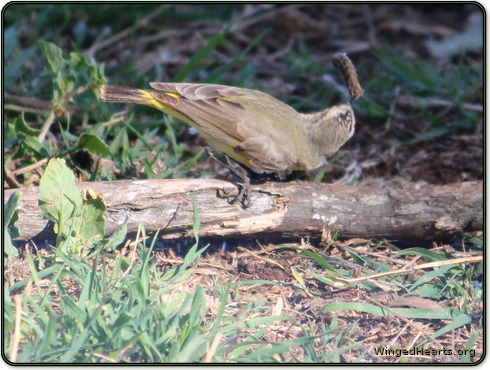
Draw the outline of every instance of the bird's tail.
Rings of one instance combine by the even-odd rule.
[[[101,100],[108,102],[131,103],[147,105],[158,108],[161,108],[161,104],[154,98],[153,94],[149,91],[128,87],[119,86],[115,85],[101,85]]]

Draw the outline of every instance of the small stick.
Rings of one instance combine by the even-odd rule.
[[[346,82],[351,97],[351,101],[359,99],[363,95],[364,91],[360,85],[358,78],[356,69],[354,65],[348,56],[344,53],[336,53],[333,60],[333,65],[342,73]]]
[[[12,345],[10,358],[11,362],[16,363],[17,358],[21,336],[21,320],[23,312],[23,308],[22,299],[20,295],[14,295],[15,308],[14,331],[12,341]]]

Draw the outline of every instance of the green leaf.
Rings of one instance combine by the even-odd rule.
[[[40,48],[44,56],[50,67],[51,71],[55,74],[59,72],[64,68],[65,64],[65,60],[63,59],[62,52],[61,48],[52,43],[41,40],[37,40],[37,44]]]
[[[50,344],[56,342],[56,326],[59,321],[58,316],[50,310],[48,312],[49,316],[49,320],[44,332],[42,340],[36,352],[36,357],[41,358],[46,352]]]
[[[13,256],[18,257],[19,255],[17,250],[13,244],[12,242],[12,238],[6,230],[5,232],[4,237],[5,251],[4,249],[6,255],[11,256]]]
[[[313,259],[322,267],[332,272],[337,276],[341,276],[341,274],[319,255],[318,254],[308,250],[300,248],[301,247],[287,246],[280,246],[281,248],[288,249],[292,249],[297,251],[299,255],[303,255],[309,257]]]
[[[441,290],[440,286],[433,284],[427,284],[417,288],[415,291],[417,295],[423,298],[428,298],[436,300],[440,300],[441,298]],[[415,289],[410,289],[411,293]]]
[[[87,149],[92,153],[97,154],[103,156],[109,156],[111,153],[108,145],[104,143],[101,139],[94,135],[85,133],[81,135],[76,145],[80,149]]]
[[[14,126],[17,133],[23,133],[29,136],[37,137],[41,132],[41,130],[32,129],[32,128],[27,125],[24,119],[24,115],[19,115],[14,121]]]
[[[408,290],[409,292],[413,292],[416,288],[423,284],[427,283],[432,280],[438,278],[440,278],[444,279],[444,277],[447,272],[455,267],[455,265],[443,265],[438,268],[428,272],[423,275],[415,282],[414,282]]]
[[[70,55],[70,64],[74,67],[93,68],[93,66],[92,65],[88,63],[85,56],[79,53],[75,52],[71,52]]]
[[[464,314],[460,312],[456,311],[453,310],[453,313],[458,313],[454,315],[453,321],[448,324],[434,333],[432,334],[432,338],[438,338],[438,337],[443,335],[452,330],[456,330],[458,328],[468,324],[472,322],[472,319],[470,315]],[[451,310],[448,308],[444,310]]]
[[[51,266],[40,271],[38,275],[40,279],[46,278],[56,271],[56,270],[60,268],[60,264],[56,264]],[[25,287],[27,284],[32,278],[33,277],[29,276],[28,277],[21,280],[9,287],[8,290],[9,292],[13,292],[18,289]],[[29,261],[30,256],[27,253],[25,258]]]
[[[192,338],[188,340],[176,355],[174,361],[178,363],[194,363],[199,361],[205,352],[208,345],[207,341],[205,336],[201,334],[195,334]]]
[[[104,240],[104,245],[103,249],[107,251],[111,251],[119,246],[125,240],[127,233],[127,223],[129,219],[127,216],[126,218],[122,224],[113,232],[111,236]]]
[[[48,158],[50,155],[48,151],[44,145],[36,138],[31,136],[28,136],[20,135],[22,140],[23,144],[33,152],[39,156],[43,157],[44,158]]]
[[[16,221],[18,220],[17,209],[18,204],[21,196],[23,195],[23,191],[16,191],[10,196],[8,201],[7,202],[4,206],[4,227],[6,227],[10,224],[12,224]]]
[[[7,255],[17,256],[19,255],[17,250],[12,243],[12,239],[20,235],[20,232],[18,228],[13,225],[18,219],[17,209],[20,198],[23,193],[20,191],[15,191],[9,198],[7,202],[4,206],[4,220],[5,250],[4,250]]]
[[[62,355],[59,360],[61,363],[66,362],[75,362],[76,356],[81,350],[83,346],[86,342],[87,337],[92,333],[92,326],[101,315],[103,307],[102,305],[98,305],[93,311],[89,313],[89,318],[87,323],[86,321],[83,331],[75,337],[74,337],[69,350]]]
[[[292,267],[291,266],[291,270],[293,274],[293,275],[295,278],[306,291],[306,286],[304,282],[304,280],[302,276],[298,270],[296,268]]]
[[[131,312],[122,312],[119,316],[115,321],[113,325],[115,329],[119,331],[123,329],[123,327],[130,323],[135,317],[135,314]]]
[[[478,338],[478,334],[475,332],[473,332],[470,336],[464,347],[465,351],[464,355],[461,358],[461,362],[465,363],[469,363],[470,361],[470,354],[474,344]]]
[[[99,235],[104,237],[105,227],[105,223],[104,214],[106,210],[106,206],[102,198],[98,196],[98,198],[88,200],[83,203],[81,219],[79,225],[80,225],[80,229],[78,234],[81,239],[86,242],[93,237]]]
[[[424,248],[415,247],[413,248],[409,248],[393,254],[392,258],[397,258],[401,256],[408,255],[420,256],[424,257],[430,261],[438,261],[443,260],[446,258],[443,254],[431,251],[428,250]]]
[[[70,220],[74,217],[80,216],[82,211],[82,199],[80,190],[75,186],[75,177],[72,171],[67,167],[64,159],[56,159],[50,161],[46,169],[45,173],[40,180],[39,191],[39,210],[40,216],[54,222],[56,226],[55,231],[60,235],[67,236],[67,231],[71,224]]]
[[[458,320],[468,321],[468,317],[471,322],[471,317],[458,311],[448,308],[427,309],[425,308],[404,308],[392,307],[390,310],[406,318],[432,319],[447,320]],[[375,305],[359,302],[339,302],[325,305],[322,309],[322,312],[344,311],[348,310],[364,312],[380,316],[391,316],[394,314],[383,308]],[[460,316],[464,316],[464,319],[461,319]]]
[[[472,320],[471,316],[462,313],[448,308],[443,309],[438,309],[435,311],[447,310],[452,311],[453,315],[447,320],[453,320],[443,327],[432,334],[430,338],[435,339],[453,330],[455,330],[465,325],[470,324]],[[417,345],[422,346],[430,340],[426,339]],[[445,318],[440,318],[443,319]]]
[[[72,70],[66,71],[68,72],[58,74],[54,79],[53,81],[56,83],[60,90],[62,95],[65,95],[71,92],[75,87],[76,82],[77,78],[75,72]],[[59,96],[54,95],[54,101],[59,104],[58,100]]]
[[[90,79],[97,88],[96,89],[98,92],[99,90],[98,86],[102,84],[106,83],[104,75],[104,64],[98,66],[96,62],[92,57],[89,62],[84,55],[76,52],[70,52],[70,63],[74,68],[82,70],[87,68],[90,74]]]

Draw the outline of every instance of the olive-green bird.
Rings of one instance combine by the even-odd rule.
[[[136,103],[151,106],[186,122],[197,129],[214,149],[225,154],[256,173],[276,173],[281,177],[295,170],[308,171],[324,165],[327,157],[333,154],[353,135],[355,127],[355,116],[350,104],[340,104],[314,114],[303,114],[268,94],[256,90],[212,84],[171,83],[154,82],[150,84],[152,91],[113,85],[104,85],[101,89],[101,100],[109,102]],[[356,71],[349,58],[344,54],[336,54],[334,64],[344,74],[352,99],[358,99],[363,92],[358,82]]]

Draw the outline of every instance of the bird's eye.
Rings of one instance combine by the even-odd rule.
[[[338,120],[339,124],[343,126],[350,127],[352,124],[352,115],[351,111],[346,111],[344,112],[339,114],[338,116]]]

